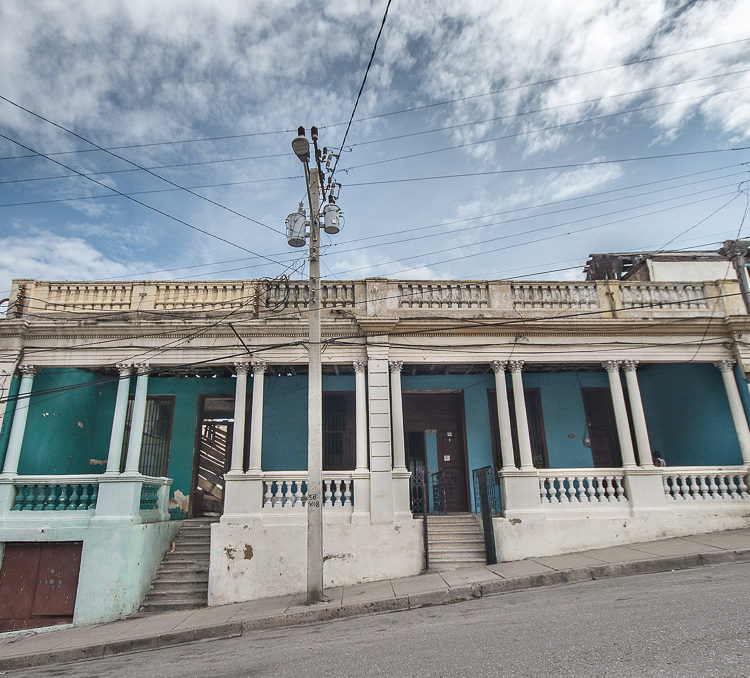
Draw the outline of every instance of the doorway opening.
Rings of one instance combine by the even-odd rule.
[[[407,466],[412,473],[424,470],[428,479],[426,497],[429,511],[456,512],[468,512],[468,486],[463,391],[445,392],[408,392],[403,394],[404,425],[407,450]]]
[[[594,468],[616,468],[622,466],[622,459],[610,388],[581,388],[587,427],[589,435],[593,464]]]
[[[233,431],[234,427],[234,396],[230,395],[200,396],[198,407],[198,420],[193,483],[191,495],[192,512],[192,517],[218,517],[223,512],[224,492],[224,475],[229,469],[231,461]]]

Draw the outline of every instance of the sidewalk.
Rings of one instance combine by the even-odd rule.
[[[0,637],[0,671],[82,660],[174,645],[199,640],[237,637],[254,630],[451,603],[523,589],[621,576],[676,570],[730,562],[750,562],[750,529],[731,531],[620,546],[448,571],[440,573],[429,572],[415,576],[329,589],[324,591],[331,601],[311,606],[304,605],[304,594],[277,597],[216,607],[163,613],[92,626],[67,628],[41,633],[30,630]]]

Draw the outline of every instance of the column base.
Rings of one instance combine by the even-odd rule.
[[[666,508],[667,504],[664,489],[662,475],[655,467],[649,468],[626,468],[624,483],[626,492],[634,512],[644,509]]]
[[[402,466],[401,468],[394,468],[392,472],[393,498],[393,503],[394,519],[403,519],[411,516],[410,497],[410,482],[411,472]]]
[[[534,469],[530,470],[524,469],[501,470],[498,475],[501,488],[503,512],[506,515],[515,511],[535,511],[541,509],[538,471]]]

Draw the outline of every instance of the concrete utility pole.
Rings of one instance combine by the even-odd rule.
[[[343,224],[343,214],[335,202],[334,191],[341,185],[333,181],[333,172],[330,168],[331,159],[336,156],[324,147],[321,152],[318,148],[318,129],[312,126],[310,131],[315,153],[313,170],[310,169],[310,144],[306,138],[304,127],[298,127],[298,135],[292,142],[292,149],[303,164],[310,212],[309,230],[307,234],[307,222],[301,202],[298,212],[288,215],[286,220],[288,244],[294,247],[304,247],[305,238],[309,236],[309,297],[307,305],[309,324],[308,429],[307,532],[307,603],[312,604],[323,600],[323,528],[322,513],[323,503],[322,454],[323,448],[322,409],[321,326],[320,234],[320,195],[328,202],[322,210],[325,232],[330,235],[338,233]],[[329,174],[327,186],[324,178],[323,161]]]
[[[319,603],[323,598],[323,547],[322,500],[322,390],[320,302],[321,290],[320,274],[319,175],[317,169],[311,173],[309,165],[309,143],[304,136],[304,128],[300,128],[292,144],[294,152],[303,163],[310,213],[309,254],[309,296],[308,303],[309,337],[308,412],[308,469],[307,492],[307,604]],[[313,139],[317,139],[317,130],[313,127]]]

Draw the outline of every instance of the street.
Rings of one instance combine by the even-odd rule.
[[[10,672],[12,677],[32,676],[160,678],[178,676],[204,676],[212,678],[255,676],[291,677],[388,676],[714,676],[723,678],[750,675],[749,622],[750,564],[732,564],[659,574],[634,576],[518,592],[458,604],[252,633],[244,637],[182,646],[69,665]]]

